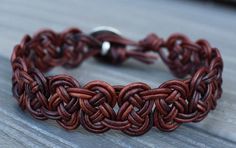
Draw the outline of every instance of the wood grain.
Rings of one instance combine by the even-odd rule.
[[[235,87],[236,81],[234,77],[236,73],[235,69],[236,27],[236,11],[222,7],[207,5],[195,2],[154,0],[141,1],[127,0],[114,1],[102,0],[86,1],[78,0],[68,1],[58,0],[57,2],[45,0],[38,1],[34,0],[30,1],[24,0],[0,0],[0,7],[0,82],[0,147],[104,147],[108,146],[115,147],[232,147],[236,147],[236,99]],[[153,129],[142,137],[130,137],[119,132],[113,131],[98,135],[87,132],[81,126],[78,130],[72,131],[66,131],[61,128],[55,123],[51,121],[44,122],[33,119],[29,114],[21,111],[13,97],[11,91],[11,70],[9,59],[13,46],[20,41],[21,37],[27,33],[31,34],[40,29],[46,27],[59,31],[72,26],[78,27],[88,33],[93,27],[104,25],[116,27],[123,32],[125,36],[136,39],[140,39],[150,32],[154,32],[161,36],[166,37],[171,33],[176,32],[183,32],[189,36],[194,40],[200,38],[206,38],[215,46],[219,48],[223,56],[225,66],[223,76],[224,83],[223,86],[224,93],[222,99],[220,99],[216,110],[210,113],[208,117],[203,121],[199,123],[185,124],[175,131],[171,133],[166,133]],[[132,60],[127,61],[124,65],[116,67],[110,65],[99,63],[92,58],[81,65],[79,68],[69,71],[59,67],[48,73],[51,74],[66,73],[75,77],[83,84],[89,81],[97,79],[104,80],[112,84],[125,84],[136,81],[142,81],[156,87],[163,82],[173,78],[173,77],[161,61],[157,61],[155,65],[144,65]]]

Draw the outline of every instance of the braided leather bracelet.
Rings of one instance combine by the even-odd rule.
[[[181,34],[172,34],[166,41],[154,34],[150,34],[144,39],[138,42],[127,39],[123,37],[113,29],[109,28],[95,31],[91,34],[84,34],[80,29],[72,28],[68,30],[60,33],[49,30],[43,30],[31,37],[27,34],[23,39],[20,44],[16,45],[12,54],[11,61],[13,70],[12,85],[12,91],[21,108],[25,109],[31,113],[33,117],[42,120],[51,119],[55,120],[63,127],[70,130],[76,128],[81,124],[86,130],[97,133],[102,133],[110,129],[120,130],[125,133],[131,135],[141,135],[145,133],[153,126],[163,131],[173,131],[183,123],[190,122],[198,122],[205,118],[209,111],[215,108],[217,99],[221,97],[222,91],[221,87],[222,83],[222,78],[223,62],[218,49],[212,48],[206,40],[201,39],[195,42]],[[86,59],[93,56],[102,61],[114,64],[120,64],[130,57],[145,63],[152,63],[157,57],[153,54],[158,54],[164,62],[168,66],[175,76],[183,79],[168,81],[156,88],[150,88],[147,84],[140,82],[131,83],[125,86],[112,86],[105,82],[98,80],[90,82],[82,86],[73,77],[63,74],[52,76],[45,76],[43,73],[56,66],[61,65],[67,67],[76,67]]]

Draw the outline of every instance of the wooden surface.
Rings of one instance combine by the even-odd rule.
[[[236,95],[235,88],[236,62],[235,58],[236,54],[236,11],[222,7],[194,2],[179,1],[131,0],[123,0],[110,2],[109,0],[102,0],[84,1],[80,0],[66,1],[59,0],[55,1],[43,0],[38,1],[16,0],[0,0],[0,106],[0,147],[98,147],[187,147],[236,147]],[[49,121],[44,122],[34,119],[28,114],[20,110],[11,92],[11,70],[9,59],[13,46],[20,41],[23,35],[27,33],[31,34],[40,29],[46,27],[59,31],[72,26],[79,27],[86,32],[89,32],[92,28],[101,25],[112,26],[117,28],[123,32],[125,36],[136,39],[140,39],[150,32],[154,32],[161,36],[166,38],[170,33],[177,32],[181,32],[186,34],[194,40],[200,38],[206,38],[215,46],[219,48],[223,56],[225,66],[223,76],[223,88],[224,92],[222,98],[218,103],[217,109],[209,114],[205,120],[199,123],[195,123],[185,124],[175,131],[171,133],[167,133],[161,132],[154,128],[144,135],[139,137],[131,137],[117,131],[111,131],[99,135],[90,133],[86,131],[81,127],[77,130],[68,132],[59,127],[55,122]],[[154,65],[144,65],[135,61],[130,60],[120,67],[115,67],[100,63],[91,59],[81,65],[79,68],[68,71],[60,67],[53,70],[48,74],[62,73],[66,73],[75,77],[83,84],[91,80],[100,79],[104,80],[112,84],[125,84],[136,81],[142,81],[156,87],[166,80],[174,78],[160,60]]]

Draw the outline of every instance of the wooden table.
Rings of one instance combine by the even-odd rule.
[[[56,1],[43,0],[37,1],[33,0],[29,1],[25,0],[0,0],[0,7],[0,88],[0,147],[97,147],[182,147],[236,147],[236,96],[235,87],[236,81],[235,77],[236,73],[236,11],[234,10],[206,3],[202,3],[181,1],[127,0],[114,1],[102,0],[84,1],[80,0],[64,1],[60,0]],[[52,28],[57,31],[61,31],[68,27],[74,26],[82,29],[88,32],[93,28],[102,25],[117,27],[126,36],[137,40],[142,38],[152,31],[165,38],[174,32],[182,32],[189,36],[194,40],[200,38],[206,38],[215,46],[219,48],[224,58],[224,69],[223,78],[224,82],[223,87],[224,92],[222,98],[218,103],[217,109],[209,114],[205,120],[199,123],[195,123],[185,124],[175,131],[171,133],[161,132],[154,128],[144,135],[139,137],[131,137],[117,131],[112,131],[102,134],[93,134],[88,132],[81,127],[77,130],[68,132],[58,126],[55,122],[49,121],[39,121],[31,117],[28,113],[24,113],[18,106],[16,100],[12,97],[11,88],[11,69],[9,61],[13,46],[20,41],[23,35],[27,33],[31,34],[41,28]],[[68,71],[59,67],[48,74],[65,73],[75,76],[83,84],[91,80],[100,79],[104,80],[112,84],[125,84],[136,81],[142,81],[156,87],[163,82],[173,78],[169,71],[160,60],[156,64],[148,66],[132,60],[127,61],[123,66],[115,67],[111,65],[103,64],[91,59],[81,65],[79,68]]]

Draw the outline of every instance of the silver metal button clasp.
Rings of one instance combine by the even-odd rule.
[[[97,37],[95,36],[101,33],[109,33],[119,36],[121,36],[121,32],[117,29],[112,27],[106,26],[100,26],[98,27],[97,27],[93,29],[92,30],[90,34],[92,36]],[[104,41],[102,42],[101,51],[101,55],[106,55],[109,51],[111,48],[111,43],[108,41]]]
[[[110,32],[114,34],[122,36],[120,35],[122,35],[120,31],[118,29],[108,26],[98,26],[100,27],[96,27],[93,29],[92,30],[90,34],[98,33],[101,32],[105,32],[103,31],[107,32]]]
[[[110,49],[111,45],[110,42],[106,41],[105,40],[102,44],[101,54],[104,55],[106,55]]]

